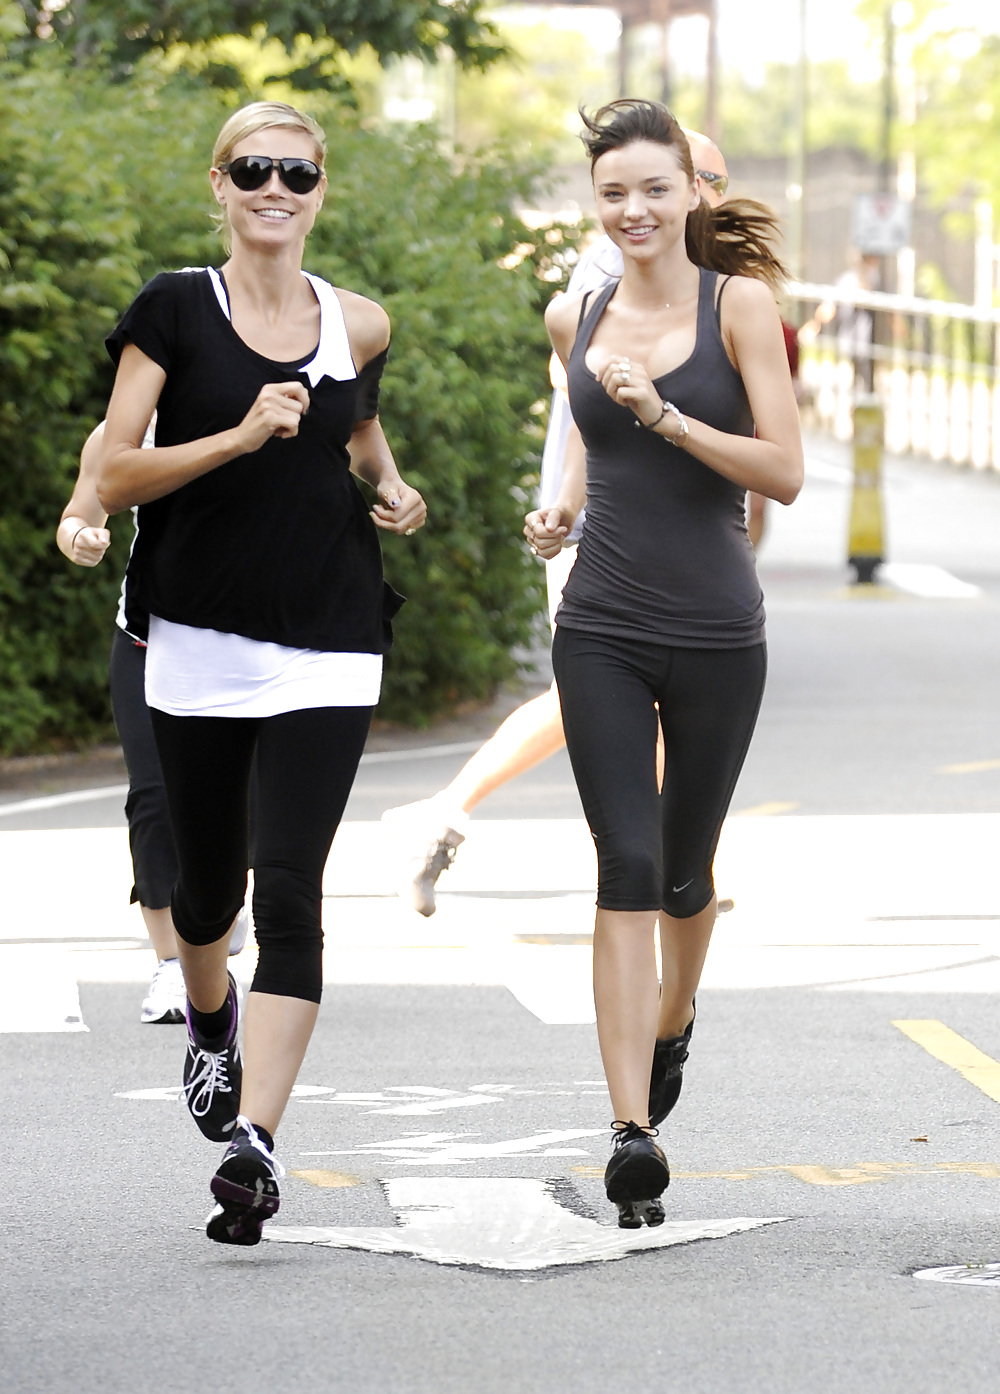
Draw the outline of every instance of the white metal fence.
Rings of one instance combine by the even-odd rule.
[[[1000,310],[831,286],[793,282],[787,288],[800,331],[800,374],[813,420],[843,440],[852,435],[852,406],[856,391],[868,378],[886,410],[886,448],[896,452],[911,452],[974,467],[1000,469]]]

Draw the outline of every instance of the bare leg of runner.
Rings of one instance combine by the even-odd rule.
[[[594,938],[594,988],[600,1047],[615,1119],[648,1125],[650,1077],[659,1006],[659,994],[654,947],[655,915],[648,912],[597,910]]]
[[[169,907],[154,909],[140,905],[143,921],[151,944],[159,962],[178,958],[178,944]]]
[[[451,865],[459,845],[465,840],[468,815],[488,794],[556,753],[565,744],[558,696],[554,682],[549,690],[515,710],[446,787],[427,800],[387,810],[382,819],[397,836],[397,852],[406,865],[399,892],[427,917],[435,913],[435,886],[439,875]],[[551,621],[576,556],[576,547],[569,547],[546,565],[546,579]]]
[[[273,1134],[277,1129],[306,1051],[319,1011],[319,1005],[302,999],[251,992],[247,996],[245,1015],[244,1075],[240,1108],[242,1113]]]
[[[470,759],[456,777],[438,797],[455,803],[467,814],[494,790],[548,758],[565,745],[558,694],[554,682],[549,690],[515,710],[503,723],[492,737]]]
[[[677,919],[661,911],[658,918],[662,961],[662,983],[656,1036],[660,1040],[681,1036],[693,1018],[693,1001],[702,973],[717,915],[717,902],[714,895],[708,906],[699,914],[686,919]]]

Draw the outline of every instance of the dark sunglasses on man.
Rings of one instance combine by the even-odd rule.
[[[220,166],[220,171],[229,176],[236,187],[245,192],[261,189],[269,182],[272,171],[276,169],[280,180],[291,193],[302,195],[309,193],[317,187],[322,171],[315,162],[302,158],[273,158],[260,155],[239,157]]]
[[[716,194],[723,198],[728,189],[729,176],[697,168],[694,173],[713,189]]]

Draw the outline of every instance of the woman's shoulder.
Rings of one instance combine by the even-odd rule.
[[[179,270],[159,272],[144,284],[132,304],[150,309],[178,305],[190,305],[194,299],[201,297],[209,284],[209,274],[206,268],[187,267]]]
[[[758,278],[733,274],[726,277],[718,275],[719,294],[724,310],[742,309],[753,310],[766,305],[775,307],[774,293],[766,282]]]
[[[155,288],[163,292],[184,295],[203,288],[209,284],[210,270],[205,267],[185,267],[176,270],[159,272],[146,283],[144,290]]]
[[[334,287],[342,308],[349,338],[356,361],[367,361],[387,348],[390,341],[390,325],[389,316],[380,304],[362,295],[339,287]]]
[[[575,328],[585,298],[594,292],[582,290],[557,294],[549,302],[545,311],[545,324],[551,329]]]

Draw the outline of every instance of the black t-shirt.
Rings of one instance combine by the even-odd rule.
[[[349,471],[348,445],[355,423],[377,415],[379,382],[387,350],[364,365],[357,376],[342,382],[325,375],[314,388],[301,370],[315,354],[295,364],[277,363],[257,353],[241,340],[220,306],[207,270],[161,273],[144,287],[105,343],[116,365],[127,342],[132,342],[167,373],[158,404],[155,444],[161,448],[186,443],[238,426],[266,383],[300,380],[310,393],[310,406],[294,439],[271,439],[255,452],[242,455],[138,510],[138,533],[127,576],[127,608],[145,637],[144,615],[290,646],[337,652],[386,652],[391,643],[390,619],[403,601],[383,581],[379,540],[364,498]]]

